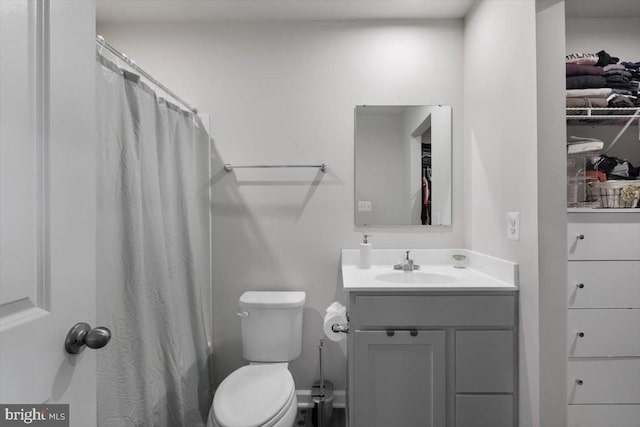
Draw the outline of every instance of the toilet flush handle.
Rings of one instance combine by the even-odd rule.
[[[249,317],[249,313],[246,311],[241,311],[236,314],[240,317]]]

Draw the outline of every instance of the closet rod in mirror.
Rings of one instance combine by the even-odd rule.
[[[234,169],[241,168],[319,168],[322,172],[326,172],[326,165],[323,163],[319,164],[307,165],[234,165],[227,163],[223,165],[225,171],[230,172]]]

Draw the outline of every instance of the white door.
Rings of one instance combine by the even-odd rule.
[[[39,404],[70,404],[70,426],[87,427],[96,425],[96,397],[95,350],[87,349],[75,356],[66,354],[63,343],[68,330],[77,322],[95,323],[95,135],[94,69],[95,1],[53,0],[0,0],[0,403]]]

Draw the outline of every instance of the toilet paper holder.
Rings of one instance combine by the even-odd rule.
[[[337,333],[343,333],[347,334],[350,332],[350,328],[348,323],[346,324],[339,324],[335,323],[331,327],[332,332]]]
[[[331,328],[332,332],[337,333],[342,333],[349,334],[350,332],[350,328],[349,323],[343,323],[343,324],[336,323],[331,326]],[[349,314],[347,311],[345,314],[347,321],[348,322],[349,322]]]

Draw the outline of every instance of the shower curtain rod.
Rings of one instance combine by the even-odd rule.
[[[100,35],[96,35],[96,44],[107,49],[111,53],[131,67],[162,90],[181,103],[194,113],[198,112],[197,108],[188,103],[156,79],[149,74],[130,59],[127,56],[105,41],[104,37]]]

